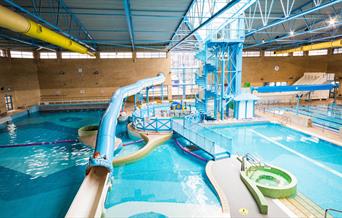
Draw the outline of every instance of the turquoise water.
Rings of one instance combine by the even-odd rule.
[[[8,148],[0,148],[0,217],[63,217],[67,211],[70,204],[84,178],[85,168],[92,149],[79,143],[68,143],[64,144],[26,147]],[[79,127],[86,125],[99,123],[102,112],[96,111],[88,111],[85,112],[34,113],[29,117],[16,120],[10,124],[0,126],[0,146],[5,144],[28,143],[32,142],[53,141],[61,139],[77,139],[77,131]]]
[[[233,153],[240,154],[250,153],[255,155],[267,163],[281,167],[293,173],[298,178],[298,190],[311,199],[323,208],[331,208],[342,209],[342,148],[332,144],[279,125],[271,124],[247,125],[233,125],[230,127],[215,127],[214,130],[233,138]]]
[[[205,165],[192,157],[185,155],[178,149],[173,140],[169,140],[154,150],[149,155],[138,161],[133,163],[114,168],[113,186],[106,199],[105,207],[109,208],[118,204],[130,201],[161,202],[184,203],[189,203],[205,205],[219,205],[218,199],[212,190],[208,185],[204,170]],[[126,151],[122,150],[121,152],[130,153],[138,149],[141,145],[125,146]],[[127,137],[124,141],[130,141]]]

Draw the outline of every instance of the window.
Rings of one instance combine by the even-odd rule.
[[[19,51],[10,51],[11,58],[22,58],[31,59],[35,58],[33,56],[33,52]]]
[[[336,48],[333,50],[333,54],[342,54],[342,48]]]
[[[5,55],[4,51],[0,49],[0,57],[5,57]]]
[[[196,53],[194,52],[172,52],[171,55],[171,68],[182,68],[183,66],[188,67],[190,67],[199,68],[200,64],[200,62],[195,56]]]
[[[243,53],[243,57],[259,57],[260,55],[260,51],[244,51]]]
[[[274,57],[283,56],[288,56],[288,53],[276,54],[275,55],[274,51],[265,51],[264,56],[268,57],[273,56],[271,57],[276,56]]]
[[[328,55],[326,54],[328,54],[328,50],[327,49],[324,49],[320,50],[313,50],[309,51],[308,55],[311,56]]]
[[[296,51],[298,52],[293,52],[293,56],[303,56],[304,54],[304,52],[302,51]]]
[[[57,59],[57,53],[55,52],[40,52],[40,59]]]
[[[170,54],[171,60],[171,69],[172,91],[173,98],[180,98],[184,93],[190,97],[189,95],[193,95],[198,92],[197,87],[195,83],[196,74],[199,74],[200,61],[195,58],[195,52],[173,52]]]
[[[4,96],[5,100],[6,110],[9,111],[13,110],[13,103],[12,96],[10,95],[5,95],[5,98]]]
[[[166,58],[166,52],[137,52],[136,55],[137,58]]]
[[[132,58],[132,52],[100,52],[100,58],[103,59],[108,59],[125,58]]]
[[[286,86],[287,84],[287,82],[266,82],[265,81],[264,86]]]
[[[63,60],[64,59],[93,59],[97,58],[95,56],[91,56],[87,54],[82,54],[74,52],[62,52],[61,56]]]

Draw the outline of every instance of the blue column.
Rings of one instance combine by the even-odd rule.
[[[136,110],[136,104],[137,100],[136,97],[136,93],[134,96],[134,110]]]
[[[235,59],[235,71],[236,75],[235,86],[235,94],[237,95],[241,93],[241,84],[242,78],[241,80],[242,74],[242,57],[243,43],[239,43],[236,45],[235,52],[236,52]]]
[[[149,87],[147,87],[146,90],[146,103],[149,103]]]
[[[183,102],[186,98],[186,86],[185,84],[186,80],[185,76],[186,70],[184,65],[183,64],[183,69],[182,74],[183,72],[182,77],[183,88],[182,92],[183,90],[182,95],[182,100],[181,102],[183,106]]]
[[[224,120],[224,91],[225,75],[225,48],[220,48],[222,49],[221,52],[222,57],[221,68],[221,92],[220,107],[221,105],[220,109],[220,112],[221,120]]]
[[[164,92],[163,94],[164,85],[162,82],[161,87],[161,101],[163,102],[164,98],[164,94],[163,96]]]

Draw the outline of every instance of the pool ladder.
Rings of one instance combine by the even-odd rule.
[[[340,213],[342,213],[342,210],[341,210],[330,208],[326,209],[325,208],[324,217],[324,218],[328,218],[329,216],[328,217],[329,213],[328,212],[330,211]]]
[[[249,164],[251,168],[252,167],[256,168],[261,166],[265,166],[265,164],[263,163],[257,158],[251,154],[250,153],[246,153],[242,158],[241,165],[241,171],[245,171],[247,169],[246,162],[246,160]]]

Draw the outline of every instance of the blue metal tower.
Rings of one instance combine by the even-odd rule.
[[[212,119],[217,119],[219,118],[223,120],[226,116],[230,116],[228,108],[233,107],[234,111],[233,117],[238,119],[245,118],[246,111],[249,110],[249,106],[246,105],[248,101],[253,101],[257,100],[250,94],[241,94],[241,87],[242,57],[243,44],[245,36],[244,29],[244,18],[241,14],[239,18],[232,22],[220,31],[214,34],[204,43],[203,50],[197,53],[196,57],[203,62],[202,73],[196,75],[196,83],[200,90],[196,98],[196,106],[198,110],[206,114],[207,118]],[[245,102],[242,108],[241,102]]]

